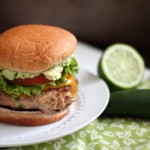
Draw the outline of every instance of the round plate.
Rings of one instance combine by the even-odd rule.
[[[95,119],[103,112],[107,105],[109,100],[109,91],[107,86],[105,82],[96,76],[89,72],[82,69],[80,69],[79,73],[77,77],[77,78],[79,82],[79,88],[78,97],[76,101],[71,105],[69,114],[61,120],[55,123],[47,125],[32,127],[19,126],[0,123],[0,147],[20,146],[33,144],[51,140],[59,138],[74,132],[82,128],[87,125],[92,121]]]

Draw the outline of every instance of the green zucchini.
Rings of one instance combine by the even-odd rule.
[[[131,117],[146,118],[150,118],[150,89],[131,89],[133,90],[120,91],[111,93],[110,99],[107,107],[103,113],[102,116],[122,117]]]

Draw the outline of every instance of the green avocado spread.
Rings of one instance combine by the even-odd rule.
[[[21,78],[22,79],[29,78],[33,78],[41,74],[45,75],[46,78],[50,80],[59,80],[57,79],[61,78],[61,72],[62,72],[64,67],[67,66],[69,66],[71,62],[72,58],[74,58],[74,56],[72,55],[69,57],[60,64],[49,69],[43,72],[35,73],[34,73],[18,72],[10,70],[4,69],[0,69],[0,75],[5,77],[6,78],[10,80]]]

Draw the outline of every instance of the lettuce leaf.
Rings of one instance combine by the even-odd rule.
[[[30,86],[13,85],[10,85],[6,82],[4,77],[2,76],[0,76],[0,89],[4,92],[13,96],[14,99],[16,99],[22,94],[29,95],[27,96],[35,95],[39,95],[46,87],[46,86],[50,84],[51,85],[58,85],[66,83],[67,79],[67,75],[69,74],[76,75],[74,74],[78,73],[78,66],[77,62],[75,58],[72,58],[71,62],[69,66],[64,66],[64,67],[61,78],[57,80],[51,82],[47,84],[34,85]]]

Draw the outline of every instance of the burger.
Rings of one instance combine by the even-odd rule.
[[[0,35],[0,122],[19,125],[32,126],[42,125],[52,123],[57,121],[61,119],[68,114],[70,109],[70,105],[76,100],[77,90],[78,84],[75,75],[78,71],[78,65],[76,60],[74,56],[74,52],[76,47],[77,41],[74,35],[68,31],[61,28],[52,26],[44,25],[21,25],[7,30]]]

